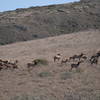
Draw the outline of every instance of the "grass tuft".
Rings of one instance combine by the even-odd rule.
[[[51,76],[51,73],[49,72],[41,72],[40,74],[39,72],[39,77],[47,77]]]

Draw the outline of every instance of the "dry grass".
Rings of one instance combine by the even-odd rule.
[[[4,46],[0,46],[0,58],[4,59],[5,60],[9,59],[11,61],[18,59],[19,61],[18,65],[19,69],[15,70],[4,70],[0,71],[0,100],[99,100],[100,98],[100,62],[96,65],[91,66],[88,60],[81,64],[80,65],[78,70],[74,69],[71,71],[69,71],[71,67],[71,63],[77,63],[72,61],[62,65],[61,64],[60,62],[55,62],[54,64],[53,58],[57,53],[61,53],[63,57],[67,57],[68,58],[73,55],[75,54],[79,54],[82,52],[86,54],[89,57],[99,50],[100,50],[100,36],[99,31],[95,31],[91,30],[93,31],[81,32],[76,34],[64,35],[57,37],[43,39],[25,42],[17,43],[9,45]],[[32,58],[36,59],[39,58],[39,61],[44,60],[48,61],[48,63],[45,68],[45,65],[42,61],[42,65],[38,65],[41,67],[35,67],[29,70],[28,72],[26,64],[31,61],[34,59]]]

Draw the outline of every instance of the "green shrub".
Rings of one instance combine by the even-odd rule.
[[[20,96],[16,96],[10,99],[11,100],[20,100]]]
[[[44,59],[36,59],[32,61],[36,64],[34,65],[48,65],[48,61]]]
[[[51,76],[51,73],[49,72],[43,72],[39,73],[39,76],[42,77],[46,77]]]
[[[0,41],[0,45],[5,45],[7,43],[1,42]]]
[[[12,98],[10,99],[12,100],[33,100],[32,97],[32,96],[25,94],[20,96],[16,96]]]
[[[33,94],[34,95],[23,94],[25,95],[16,96],[9,100],[55,100],[55,97],[51,96],[43,95],[37,95],[37,96]]]
[[[63,72],[61,75],[61,79],[65,80],[71,78],[72,76],[72,72],[68,72],[70,71],[66,72]]]

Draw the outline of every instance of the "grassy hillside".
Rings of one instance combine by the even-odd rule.
[[[34,40],[25,42],[16,43],[4,46],[0,46],[0,59],[7,60],[11,61],[12,62],[17,59],[19,61],[18,64],[18,69],[14,70],[10,70],[4,69],[6,70],[0,70],[0,100],[100,100],[100,58],[97,65],[91,65],[88,60],[90,57],[100,50],[100,31],[96,30],[97,31],[90,30],[92,31],[86,31],[82,32],[63,35],[55,37],[51,37],[43,39]],[[54,63],[53,58],[57,53],[61,53],[62,54],[62,58],[60,59],[67,58],[68,58],[76,54],[85,53],[88,58],[87,60],[80,64],[79,68],[77,70],[73,69],[72,71],[69,71],[70,68],[72,63],[76,63],[78,61],[72,61],[68,62],[65,64],[60,64],[61,60],[58,62]],[[28,63],[34,60],[35,59],[39,59],[42,65],[38,65],[33,68],[29,69],[27,69],[27,63]],[[43,61],[48,61],[48,63],[43,63]]]
[[[100,29],[100,0],[95,0],[95,2],[92,2],[91,0],[88,2],[83,2],[86,0],[81,0],[81,2],[69,3],[70,4],[55,5],[40,7],[32,7],[25,9],[17,9],[14,11],[1,12],[0,15],[0,44],[2,45],[11,43],[19,41],[25,41],[35,39],[42,38],[50,36],[54,36],[63,34],[67,34],[84,30],[93,29]]]

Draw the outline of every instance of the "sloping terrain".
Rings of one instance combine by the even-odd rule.
[[[93,29],[100,29],[100,0],[88,0],[88,2],[85,1],[87,0],[81,0],[81,2],[69,3],[70,4],[55,5],[40,7],[32,7],[25,9],[17,9],[14,11],[1,12],[0,15],[0,44],[2,45],[11,43],[19,41],[25,41],[35,39],[42,38],[50,36],[55,36],[63,34],[67,34],[69,33],[76,32],[84,30]]]
[[[4,70],[0,71],[0,100],[100,100],[100,59],[97,65],[91,65],[88,61],[89,58],[98,51],[100,50],[100,31],[96,30],[89,30],[91,31],[87,31],[76,33],[78,34],[75,33],[53,37],[43,39],[35,40],[24,42],[16,43],[4,46],[0,46],[0,57],[1,59],[13,61],[17,59],[19,61],[18,65],[19,69],[13,70]],[[61,53],[62,54],[62,58],[66,57],[69,58],[69,57],[74,55],[75,54],[85,53],[88,58],[87,60],[80,64],[78,71],[74,69],[71,71],[68,70],[72,67],[70,67],[71,62],[65,64],[61,64],[60,61],[54,63],[53,58],[53,56],[57,54],[57,53]],[[40,65],[33,68],[31,70],[27,69],[27,63],[32,61],[34,59],[45,59],[50,63],[47,65]]]

